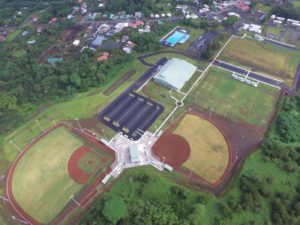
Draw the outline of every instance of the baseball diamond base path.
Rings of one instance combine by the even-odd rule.
[[[229,145],[226,141],[225,137],[215,125],[209,121],[197,115],[185,114],[174,131],[175,134],[179,135],[185,139],[189,143],[191,148],[191,152],[190,156],[186,162],[182,165],[209,183],[213,184],[217,182],[222,176],[226,170],[227,166],[230,162],[230,156],[231,151]]]
[[[189,144],[184,138],[169,131],[165,131],[162,135],[158,140],[153,146],[152,149],[153,153],[159,157],[163,162],[168,164],[172,166],[172,167],[176,169],[180,169],[181,165],[189,159],[190,155],[190,148]]]
[[[105,163],[106,159],[99,156],[87,146],[84,145],[80,147],[74,152],[69,160],[68,165],[68,172],[70,177],[75,181],[80,184],[85,184],[96,169],[100,167]],[[84,171],[84,169],[80,167],[80,161],[84,159],[84,157],[88,155],[89,154],[90,154],[88,162],[82,162],[90,165],[85,165],[91,167],[90,170],[92,171]]]
[[[94,145],[102,151],[110,155],[110,156],[114,162],[115,156],[113,151],[101,143],[88,133],[81,132],[78,128],[73,127],[65,122],[61,122],[61,123],[47,130],[34,140],[34,141],[24,148],[22,152],[18,155],[16,160],[12,164],[6,176],[6,188],[5,186],[6,195],[9,200],[8,207],[17,218],[23,220],[28,224],[35,225],[40,225],[44,224],[34,219],[30,214],[26,213],[16,200],[13,194],[12,189],[12,180],[14,172],[18,163],[22,158],[31,148],[34,144],[38,142],[42,139],[52,131],[60,127],[65,127],[85,139],[89,143]],[[82,190],[74,197],[76,200],[82,207],[90,203],[98,193],[97,188],[101,183],[101,181],[107,173],[112,170],[108,167],[99,174],[93,183],[88,187],[84,186]],[[53,221],[47,224],[56,225],[60,224],[74,209],[78,207],[74,202],[70,200],[63,210],[57,216]]]

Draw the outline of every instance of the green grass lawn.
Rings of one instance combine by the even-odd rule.
[[[181,98],[184,96],[179,93],[175,91],[169,89],[161,85],[154,82],[155,81],[150,81],[143,89],[140,93],[159,103],[164,107],[164,111],[150,128],[150,131],[155,131],[175,107],[175,101],[171,96],[182,99]]]
[[[261,3],[257,3],[255,6],[255,7],[256,10],[260,10],[267,13],[271,12],[272,8],[271,6],[268,6]]]
[[[187,99],[187,104],[191,104],[205,109],[209,107],[213,107],[215,112],[219,114],[234,120],[235,121],[244,121],[251,124],[257,125],[261,125],[265,124],[274,108],[276,103],[278,90],[263,84],[261,84],[256,88],[233,79],[230,72],[216,68],[211,68],[209,72],[203,80],[196,86]]]
[[[265,33],[263,34],[270,33],[271,33],[275,35],[280,35],[280,32],[281,28],[274,26],[266,26],[263,31]]]
[[[296,0],[292,1],[292,3],[294,6],[295,7],[300,7],[300,1],[299,0]]]
[[[300,52],[287,49],[269,44],[264,44],[258,41],[250,39],[233,38],[231,41],[221,54],[220,59],[241,66],[250,68],[255,71],[267,74],[278,77],[284,79],[287,84],[291,85],[293,81],[297,68],[298,64],[300,60]]]
[[[46,136],[31,147],[31,148],[21,159],[18,163],[12,179],[12,188],[13,194],[16,200],[25,211],[36,220],[46,224],[52,221],[62,210],[70,200],[69,201],[70,196],[75,195],[82,187],[82,185],[78,184],[69,176],[67,168],[68,162],[71,156],[76,150],[78,148],[83,145],[82,141],[71,133],[65,128],[58,128],[51,132]]]

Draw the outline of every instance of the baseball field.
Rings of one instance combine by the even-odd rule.
[[[107,165],[108,158],[103,154],[96,152],[88,146],[84,139],[73,132],[67,127],[61,126],[50,131],[31,145],[23,156],[19,160],[16,164],[12,173],[11,184],[11,192],[15,201],[22,209],[28,215],[34,220],[42,224],[47,224],[54,220],[63,210],[70,201],[71,196],[75,196],[84,188],[86,183],[94,172],[102,168]]]
[[[227,62],[244,67],[250,68],[254,71],[266,74],[284,79],[286,83],[291,84],[295,76],[296,72],[300,59],[300,51],[291,50],[258,41],[245,38],[244,39],[238,38],[233,38],[228,45],[221,54],[220,59]]]
[[[186,114],[182,119],[179,124],[175,129],[174,133],[183,137],[189,143],[191,151],[190,155],[188,160],[182,165],[192,171],[205,180],[213,184],[221,178],[225,171],[228,164],[229,158],[229,147],[224,137],[220,131],[210,122],[198,116],[194,115]]]
[[[236,80],[231,77],[232,73],[218,68],[212,67],[209,71],[204,80],[199,83],[194,89],[187,99],[188,102],[197,108],[207,109],[205,110],[211,109],[213,112],[237,122],[244,122],[255,125],[264,125],[268,120],[275,106],[279,94],[279,90],[261,83],[256,88]]]

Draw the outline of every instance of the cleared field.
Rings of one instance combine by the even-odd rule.
[[[211,68],[204,80],[201,81],[193,90],[187,99],[188,103],[189,103],[196,107],[205,108],[203,109],[213,108],[213,111],[223,116],[238,122],[245,122],[254,125],[264,125],[268,120],[276,104],[279,90],[263,84],[259,84],[257,88],[248,85],[233,79],[230,72],[216,68]]]
[[[229,151],[228,146],[224,137],[220,131],[210,122],[197,116],[186,114],[183,118],[175,130],[174,133],[183,137],[187,140],[190,146],[191,150],[190,156],[188,160],[182,165],[189,169],[198,175],[202,178],[210,183],[214,183],[221,178],[225,171],[229,160]]]
[[[246,67],[250,67],[254,71],[255,71],[283,78],[289,84],[291,84],[295,75],[300,58],[300,52],[286,49],[269,44],[265,44],[261,42],[249,39],[233,38],[220,56],[221,60]]]
[[[83,142],[72,134],[65,128],[61,127],[54,130],[32,146],[32,147],[19,161],[13,174],[12,181],[12,191],[15,198],[19,205],[32,217],[39,222],[47,224],[56,217],[59,212],[61,212],[68,202],[70,197],[78,192],[83,186],[74,181],[68,174],[68,163],[69,159],[75,150],[82,146]]]

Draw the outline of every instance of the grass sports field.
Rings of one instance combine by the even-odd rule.
[[[269,44],[265,44],[261,42],[249,39],[233,38],[221,55],[220,59],[225,61],[245,67],[248,67],[255,71],[283,78],[287,84],[292,84],[293,79],[295,75],[300,59],[300,52],[286,49]]]
[[[195,173],[205,180],[212,184],[222,177],[226,169],[229,159],[229,151],[228,146],[224,137],[220,131],[210,122],[195,115],[186,114],[175,129],[174,133],[183,137],[186,139],[190,146],[191,151],[189,159],[182,165]]]
[[[12,181],[12,190],[14,197],[19,205],[32,217],[39,222],[47,224],[53,220],[63,209],[69,201],[70,196],[74,195],[80,191],[83,186],[81,184],[77,183],[69,176],[68,169],[68,163],[71,156],[78,148],[84,144],[82,140],[67,130],[67,128],[61,127],[52,131],[43,138],[34,144],[19,161],[13,174]]]
[[[209,71],[204,80],[201,81],[193,90],[187,99],[188,103],[189,103],[196,107],[200,107],[206,109],[210,107],[217,113],[221,115],[236,121],[246,122],[255,125],[264,125],[268,119],[276,104],[279,90],[261,83],[257,88],[256,88],[233,79],[230,72],[217,68],[212,67]]]

